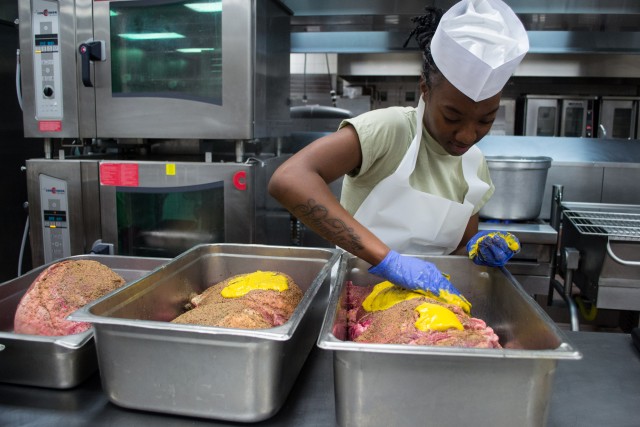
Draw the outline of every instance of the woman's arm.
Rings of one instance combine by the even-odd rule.
[[[360,166],[362,157],[358,135],[352,126],[348,125],[336,132],[318,139],[301,150],[281,165],[272,176],[268,186],[269,193],[302,222],[325,239],[373,265],[380,263],[389,252],[389,247],[353,218],[351,214],[345,210],[330,190],[328,184]]]

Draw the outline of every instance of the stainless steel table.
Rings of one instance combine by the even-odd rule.
[[[99,374],[95,375],[79,386],[70,390],[55,390],[0,384],[0,427],[43,426],[221,426],[335,426],[331,353],[315,348],[310,355],[289,397],[278,414],[266,421],[255,424],[232,423],[136,411],[124,409],[110,403],[101,388]],[[571,341],[584,354],[581,361],[559,361],[556,374],[548,423],[548,427],[628,427],[640,425],[640,352],[634,347],[629,334],[583,332],[566,332]]]

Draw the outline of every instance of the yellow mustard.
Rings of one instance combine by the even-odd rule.
[[[416,328],[422,331],[432,330],[439,331],[444,331],[453,328],[460,330],[463,330],[463,326],[454,313],[445,307],[436,304],[428,303],[423,303],[414,309],[419,313],[419,317],[415,324]]]
[[[253,290],[261,289],[262,290],[273,290],[282,292],[288,289],[288,282],[286,277],[275,272],[267,271],[257,271],[232,280],[231,280],[228,286],[227,286],[221,291],[221,295],[226,298],[235,298],[240,297]]]
[[[441,290],[437,299],[446,303],[456,305],[462,308],[465,313],[470,314],[471,304],[464,296],[460,295],[453,294],[447,291]]]
[[[422,297],[428,294],[422,291],[415,291],[409,290],[399,287],[388,281],[384,281],[375,285],[372,291],[363,302],[362,305],[365,310],[370,312],[384,310],[389,308],[403,301]]]
[[[362,303],[363,308],[368,312],[385,310],[401,302],[426,296],[430,298],[443,300],[434,296],[431,292],[420,290],[408,290],[394,285],[388,281],[376,284],[372,291]],[[428,303],[424,303],[415,308],[419,312],[419,317],[415,324],[416,328],[423,331],[432,330],[443,331],[452,328],[462,330],[463,326],[454,313],[450,310],[437,304]],[[460,303],[461,298],[447,292],[441,292],[446,298],[452,300],[457,297]]]
[[[368,312],[383,310],[387,309],[403,301],[422,297],[424,296],[441,301],[448,304],[453,304],[462,308],[466,313],[470,313],[471,305],[463,296],[459,296],[446,291],[441,291],[436,297],[432,292],[420,290],[409,290],[399,287],[388,281],[384,281],[375,285],[372,291],[362,303],[363,308]]]

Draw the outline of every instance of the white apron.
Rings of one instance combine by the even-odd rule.
[[[489,185],[477,177],[477,172],[483,157],[481,151],[473,145],[462,157],[463,174],[469,189],[462,204],[414,189],[410,185],[409,178],[415,168],[421,140],[425,105],[421,96],[417,109],[416,134],[410,146],[395,172],[377,184],[358,209],[354,217],[393,250],[406,254],[420,254],[439,255],[448,254],[456,249],[463,235],[474,208],[489,188]]]

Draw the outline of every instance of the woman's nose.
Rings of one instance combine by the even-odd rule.
[[[458,142],[470,145],[476,142],[478,133],[475,126],[471,122],[463,125],[457,130],[456,135],[456,139]]]

